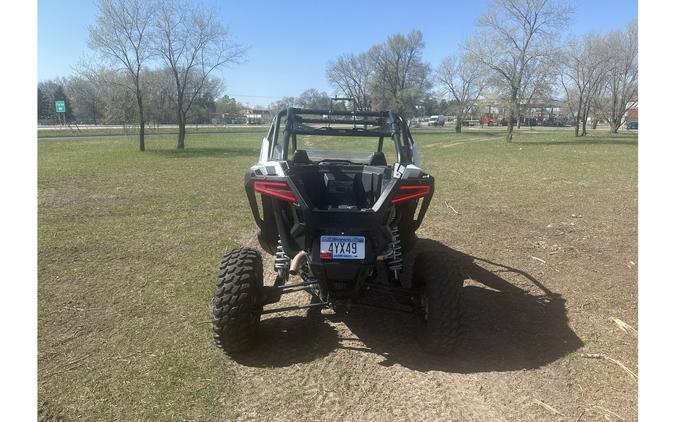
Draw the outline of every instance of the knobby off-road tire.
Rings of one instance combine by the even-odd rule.
[[[431,353],[444,354],[451,352],[459,346],[465,332],[462,319],[464,311],[463,294],[463,277],[455,261],[446,254],[437,252],[424,252],[419,254],[415,260],[413,271],[413,283],[423,291],[423,306],[419,334],[419,340],[423,349]]]
[[[248,248],[240,248],[225,254],[220,264],[213,304],[213,334],[216,345],[228,353],[243,352],[252,349],[260,319],[259,311],[263,308],[258,302],[263,283],[262,259],[258,251]]]

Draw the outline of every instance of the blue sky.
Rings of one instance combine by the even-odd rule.
[[[362,52],[396,32],[406,33],[413,28],[423,32],[426,43],[424,59],[435,67],[446,56],[457,53],[461,42],[475,31],[475,19],[484,9],[486,1],[365,1],[252,1],[218,1],[220,15],[224,24],[228,25],[235,40],[248,48],[246,63],[222,70],[221,76],[225,81],[227,94],[251,105],[266,104],[283,96],[294,96],[311,87],[333,93],[325,77],[326,63],[342,54]],[[72,68],[87,51],[88,27],[95,22],[96,7],[94,0],[38,0],[38,79],[43,80],[73,74]],[[576,10],[568,33],[579,34],[591,31],[602,32],[623,27],[638,15],[637,0],[576,0]]]

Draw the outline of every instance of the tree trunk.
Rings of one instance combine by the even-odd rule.
[[[508,114],[507,132],[506,136],[506,140],[507,144],[512,142],[513,130],[514,127],[513,122],[513,112],[511,109]]]
[[[512,141],[514,125],[514,120],[515,116],[519,115],[517,100],[517,90],[512,88],[511,98],[511,102],[508,113],[508,118],[506,140],[507,143],[511,143]]]
[[[584,118],[582,121],[582,131],[581,136],[586,136],[587,134],[586,125],[587,127],[587,118]]]
[[[137,98],[139,110],[139,151],[145,151],[144,136],[145,124],[143,106],[142,96],[137,94]]]
[[[185,117],[186,117],[180,110],[178,113],[178,121],[179,127],[178,138],[176,148],[179,149],[184,149],[185,145]]]
[[[611,120],[610,123],[610,132],[616,134],[618,131],[620,125],[614,120]]]
[[[139,150],[141,151],[145,151],[144,135],[145,129],[145,124],[143,116],[143,115],[142,111],[140,114],[140,118],[139,139]]]
[[[517,129],[520,129],[521,127],[521,118],[520,114],[518,114],[517,123]]]
[[[459,116],[456,117],[455,128],[455,132],[457,133],[461,133],[462,129],[461,122],[462,124],[462,118]]]
[[[587,123],[589,118],[592,99],[589,94],[584,105],[583,118],[582,136],[586,136],[587,134]]]
[[[581,99],[577,108],[577,112],[575,118],[575,137],[577,137],[581,136],[579,131],[581,123],[582,115],[582,104]]]
[[[597,118],[593,118],[592,121],[592,129],[597,129],[598,121],[598,119]]]

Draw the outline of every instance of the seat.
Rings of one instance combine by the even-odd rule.
[[[387,163],[386,158],[383,152],[374,152],[371,157],[368,164],[372,166],[387,166]]]
[[[296,150],[294,153],[292,160],[292,164],[294,165],[301,164],[312,164],[312,163],[309,158],[307,153],[306,150]]]

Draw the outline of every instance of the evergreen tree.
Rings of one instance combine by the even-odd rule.
[[[46,119],[50,117],[50,102],[48,97],[43,90],[38,87],[37,98],[38,115],[38,119]]]

